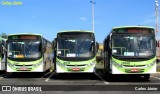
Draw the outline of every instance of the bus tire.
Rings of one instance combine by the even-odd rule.
[[[16,76],[19,75],[19,72],[12,72],[12,76]]]
[[[5,74],[6,72],[7,71],[4,70],[0,71],[0,74]]]
[[[145,74],[144,76],[144,80],[149,80],[150,78],[150,74]]]
[[[105,73],[104,77],[107,81],[111,81],[113,77],[113,76],[109,71],[105,71]]]

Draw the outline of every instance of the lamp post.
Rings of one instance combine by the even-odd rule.
[[[155,33],[156,37],[159,30],[159,18],[158,20],[159,16],[158,9],[159,11],[158,6],[159,8],[158,0],[155,0],[155,11],[156,23],[156,31],[155,29],[156,32]]]
[[[94,4],[95,4],[94,0],[90,1],[91,4],[92,2],[92,30],[94,33]]]

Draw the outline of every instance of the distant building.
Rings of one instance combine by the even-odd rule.
[[[98,51],[96,55],[97,57],[96,58],[97,62],[102,62],[103,60],[103,47],[104,49],[103,43],[99,43],[99,47]]]

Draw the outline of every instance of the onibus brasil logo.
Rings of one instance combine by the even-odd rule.
[[[14,6],[23,5],[23,2],[22,1],[14,0],[1,0],[1,5],[6,6]]]

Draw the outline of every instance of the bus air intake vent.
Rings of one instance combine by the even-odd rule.
[[[14,65],[17,66],[33,66],[31,65]]]
[[[66,65],[69,66],[86,66],[86,64],[81,64],[83,65]]]

